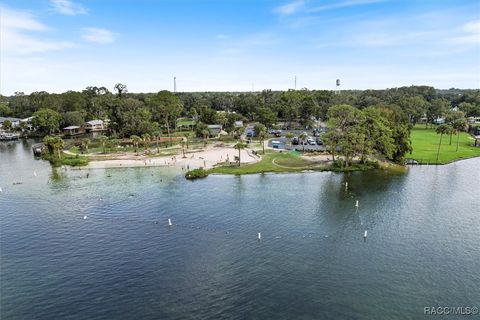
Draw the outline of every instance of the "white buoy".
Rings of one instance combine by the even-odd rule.
[[[33,173],[36,178],[37,176],[37,174],[35,170]]]
[[[345,188],[347,191],[348,187],[348,182],[346,182],[345,184]]]
[[[365,230],[364,233],[364,239],[368,238],[367,237],[367,230]]]
[[[85,220],[88,218],[86,214],[83,218]]]
[[[261,240],[261,233],[259,231],[258,236],[258,240]]]
[[[172,226],[172,222],[170,218],[168,218],[168,226],[171,227]]]
[[[359,202],[357,199],[356,202],[355,206],[358,208],[359,206]]]

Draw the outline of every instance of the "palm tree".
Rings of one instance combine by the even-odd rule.
[[[207,141],[209,133],[210,133],[208,129],[203,129],[201,132],[204,138],[204,145],[206,148],[207,144]]]
[[[436,159],[436,163],[438,164],[440,149],[441,144],[442,142],[442,138],[444,134],[451,134],[449,133],[453,131],[453,129],[450,125],[445,124],[439,125],[436,129],[436,133],[439,134],[440,134],[440,139],[438,147],[437,155]]]
[[[142,138],[144,147],[144,151],[146,151],[148,146],[149,141],[150,143],[150,138],[151,138],[150,134],[146,133],[142,135]]]
[[[156,144],[157,153],[160,153],[159,148],[159,140],[161,135],[161,131],[157,130],[152,133],[155,138]]]
[[[189,147],[189,138],[190,134],[191,133],[187,132],[183,135],[185,136],[186,147],[187,151]]]
[[[241,162],[241,150],[245,148],[246,148],[247,145],[244,143],[240,141],[235,144],[234,148],[238,150],[239,154],[238,155],[238,166],[240,166]]]
[[[58,158],[61,158],[61,152],[63,151],[64,145],[64,141],[61,137],[57,136],[55,136],[54,139],[54,147],[57,151],[58,155]]]
[[[136,135],[132,135],[130,138],[130,139],[132,142],[134,146],[135,153],[138,155],[138,149],[139,143],[143,140],[138,136]]]
[[[81,147],[82,153],[88,153],[88,149],[90,142],[90,140],[88,139],[84,139],[81,143]]]
[[[287,132],[285,136],[287,140],[287,143],[290,144],[291,144],[291,140],[294,136],[295,135],[291,132]]]
[[[266,126],[260,123],[256,123],[258,124],[255,124],[254,129],[255,134],[258,136],[259,140],[262,145],[263,155],[265,152],[264,145],[264,141],[267,136],[267,131]]]
[[[305,142],[308,136],[304,131],[303,133],[299,135],[299,138],[302,143],[303,147],[303,152],[305,152]]]
[[[467,121],[463,116],[462,118],[458,118],[456,119],[452,122],[452,126],[457,135],[456,152],[458,152],[459,141],[460,133],[463,129],[464,131],[467,126]]]
[[[181,143],[182,148],[183,158],[186,158],[185,151],[185,146],[187,142],[187,139],[186,138],[182,138]]]
[[[46,146],[48,150],[50,155],[52,155],[52,156],[56,154],[60,159],[61,157],[61,150],[62,152],[64,146],[64,142],[63,139],[58,136],[50,136],[48,135],[44,137],[43,142],[45,146]]]
[[[104,136],[100,136],[99,139],[102,145],[102,151],[105,155],[106,151],[106,144],[108,140],[108,137]]]
[[[261,131],[260,131],[258,135],[260,142],[262,146],[262,154],[265,154],[265,146],[264,142],[267,137],[267,133],[266,129]]]

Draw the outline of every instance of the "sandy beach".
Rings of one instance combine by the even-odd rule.
[[[226,162],[234,162],[234,157],[238,155],[238,150],[231,147],[211,147],[201,151],[189,153],[186,153],[184,159],[182,154],[174,156],[161,156],[157,157],[137,156],[130,155],[128,159],[100,160],[90,161],[87,168],[110,168],[133,167],[171,166],[180,167],[189,170],[202,167],[208,169],[213,167],[218,164]],[[241,152],[241,164],[259,162],[262,158],[253,154],[251,150],[247,149],[243,149]]]

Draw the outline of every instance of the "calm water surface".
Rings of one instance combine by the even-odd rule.
[[[194,183],[185,180],[177,171],[153,168],[78,170],[53,170],[47,162],[34,160],[28,142],[0,143],[0,272],[0,319],[433,319],[422,312],[425,306],[480,306],[480,159],[472,159],[444,166],[414,167],[404,174],[369,172],[346,174],[322,173],[233,176],[212,176]],[[172,218],[173,227],[168,229],[167,218]],[[368,240],[363,240],[364,230],[368,230]],[[262,232],[262,241],[257,241],[257,233]]]

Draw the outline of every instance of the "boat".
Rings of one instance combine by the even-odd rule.
[[[19,134],[11,133],[1,133],[0,136],[0,140],[3,141],[8,141],[17,140],[19,138]]]

